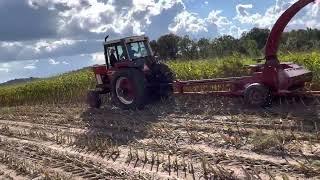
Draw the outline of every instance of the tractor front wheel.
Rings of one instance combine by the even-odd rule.
[[[167,65],[159,62],[155,63],[151,66],[152,75],[149,79],[149,80],[153,86],[150,90],[150,94],[156,99],[160,99],[164,98],[165,99],[169,97],[173,94],[173,83],[175,79],[175,75]]]
[[[94,90],[89,90],[87,94],[87,102],[90,108],[100,108],[102,103],[100,96],[100,93],[98,91]]]
[[[248,86],[245,90],[244,95],[244,99],[247,105],[252,106],[261,107],[269,105],[271,100],[271,94],[269,88],[268,88],[265,86],[258,83],[256,83]]]
[[[145,81],[144,74],[140,71],[136,69],[124,69],[118,72],[117,72],[113,75],[112,84],[112,99],[115,104],[121,108],[126,109],[134,109],[132,110],[144,108],[145,102]]]

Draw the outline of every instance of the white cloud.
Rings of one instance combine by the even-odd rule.
[[[7,42],[0,43],[0,62],[4,62],[21,60],[36,59],[46,59],[52,57],[71,56],[81,54],[86,54],[99,51],[102,49],[102,40],[96,41],[98,40],[76,40],[63,39],[59,40],[45,40],[22,42],[15,42],[11,43]]]
[[[60,63],[60,61],[55,61],[54,59],[50,59],[48,60],[49,64],[54,65],[59,65]]]
[[[218,11],[212,10],[214,11],[211,11],[206,19],[207,22],[210,23],[217,25],[218,28],[224,28],[232,24],[232,22],[226,17],[220,15],[222,12],[222,10],[216,10]]]
[[[68,6],[72,8],[59,14],[66,20],[59,21],[61,22],[60,31],[61,34],[68,34],[72,35],[74,29],[78,29],[82,31],[87,31],[93,33],[100,34],[104,33],[111,32],[122,35],[128,34],[128,32],[139,35],[139,34],[143,34],[147,26],[151,24],[151,18],[158,15],[163,11],[172,7],[177,4],[183,4],[182,0],[157,0],[159,1],[151,0],[148,1],[144,0],[134,0],[126,2],[120,1],[110,0],[106,2],[95,0],[91,0],[87,3],[91,6],[84,7],[80,6]],[[129,3],[129,6],[124,6]]]
[[[36,69],[36,66],[32,65],[28,65],[24,67],[24,69],[28,69],[31,70]]]
[[[59,48],[73,45],[78,42],[80,41],[78,40],[77,40],[61,39],[62,40],[48,41],[50,40],[39,41],[34,45],[36,46],[31,46],[30,49],[31,47],[34,51],[36,53],[51,52],[58,49]]]
[[[64,9],[58,13],[59,21],[59,26],[58,31],[60,35],[70,35],[74,36],[75,32],[92,33],[96,34],[103,33],[114,33],[122,35],[127,33],[142,34],[147,26],[151,24],[151,18],[155,16],[160,15],[163,11],[171,8],[178,4],[182,5],[184,8],[184,4],[182,0],[106,0],[104,1],[98,0],[35,0],[28,0],[29,6],[35,9],[42,7],[47,7],[48,9],[55,10],[59,9],[59,5],[64,7]]]
[[[208,32],[207,24],[205,20],[200,18],[199,18],[198,14],[194,13],[191,13],[187,11],[183,11],[175,17],[174,22],[173,24],[170,24],[169,29],[170,31],[175,33],[182,34],[183,32],[188,33],[193,33]]]
[[[274,0],[275,4],[269,7],[263,12],[257,13],[253,4],[237,4],[236,9],[237,14],[233,19],[225,17],[221,10],[213,10],[207,15],[200,12],[199,14],[188,11],[184,2],[200,3],[194,0],[88,0],[26,0],[22,4],[20,0],[14,0],[20,3],[16,6],[27,6],[28,10],[24,16],[28,16],[34,12],[39,12],[43,10],[44,14],[49,14],[54,21],[49,21],[46,16],[40,20],[54,25],[48,29],[54,33],[49,35],[45,33],[40,36],[32,36],[33,38],[22,41],[18,37],[19,42],[13,42],[17,39],[6,40],[0,42],[0,62],[5,62],[17,60],[40,59],[54,58],[62,56],[71,56],[79,54],[91,54],[102,50],[101,43],[103,35],[109,34],[112,38],[116,38],[136,34],[142,34],[147,33],[154,38],[169,31],[181,35],[188,34],[195,38],[204,37],[214,37],[218,35],[229,34],[238,37],[246,29],[254,26],[262,28],[271,28],[281,13],[297,0]],[[290,24],[289,29],[310,27],[313,28],[320,28],[319,20],[320,16],[319,4],[315,4],[307,6]],[[207,0],[200,2],[201,7],[212,2]],[[20,12],[18,8],[11,11],[13,12]],[[42,25],[47,27],[47,23]],[[14,17],[11,13],[9,16]]]
[[[0,71],[8,73],[9,72],[9,68],[0,68]]]
[[[94,65],[95,64],[99,64],[97,65],[104,64],[106,63],[104,53],[100,52],[99,53],[95,53],[91,54],[91,59]]]
[[[207,18],[200,18],[198,13],[193,13],[189,12],[185,10],[184,11],[180,13],[175,17],[174,22],[169,25],[169,31],[175,33],[182,35],[186,34],[190,34],[196,38],[201,37],[212,37],[216,35],[218,34],[216,33],[225,34],[227,29],[232,23],[232,22],[228,20],[228,18],[221,15],[222,11],[220,10],[214,10],[209,13]]]
[[[248,11],[248,10],[253,8],[253,5],[251,4],[239,4],[236,6],[236,10],[237,14],[234,20],[238,20],[240,23],[245,24],[254,24],[258,22],[261,18],[261,15],[259,13],[251,14]]]
[[[249,15],[249,11],[248,13],[247,9],[252,9],[253,7],[253,5],[251,4],[238,4],[236,7],[237,14],[240,14],[242,16],[247,16]]]
[[[87,2],[90,3],[86,6],[83,6],[79,4],[72,6],[68,6],[72,9],[62,12],[58,14],[65,19],[60,21],[61,25],[59,29],[61,33],[65,33],[65,31],[67,31],[75,27],[79,28],[79,29],[91,32],[94,32],[99,33],[98,28],[105,23],[110,24],[108,23],[112,23],[109,21],[105,22],[103,21],[108,20],[103,18],[103,15],[106,14],[110,16],[110,20],[112,20],[112,15],[115,14],[115,7],[110,3],[113,1],[108,1],[107,3],[101,2],[96,1],[98,0],[92,0]],[[109,29],[105,29],[106,31]]]
[[[62,64],[67,65],[69,65],[69,63],[65,61],[62,61]]]
[[[23,68],[28,70],[32,70],[37,68],[36,65],[39,61],[40,60],[33,60],[24,62],[25,63],[27,63]],[[21,65],[23,63],[23,62],[22,61]]]
[[[182,0],[24,0],[28,3],[22,3],[26,9],[29,9],[28,13],[22,16],[27,16],[33,12],[45,12],[45,15],[51,12],[50,17],[55,21],[46,21],[49,17],[43,16],[42,20],[52,24],[49,30],[53,32],[47,38],[45,32],[42,37],[32,36],[28,41],[16,42],[0,42],[0,62],[4,62],[20,60],[37,59],[46,59],[50,57],[70,56],[80,54],[89,54],[102,50],[101,43],[104,35],[108,34],[113,38],[117,38],[125,36],[142,34],[146,33],[153,22],[154,18],[160,16],[166,16],[163,18],[172,18],[166,21],[170,24],[173,16],[185,8],[184,4]],[[168,31],[167,27],[168,25],[164,25],[164,31],[160,30],[154,34],[163,34]],[[175,14],[169,16],[165,13]],[[45,23],[43,26],[48,27]],[[157,24],[152,25],[157,27]],[[19,0],[14,1],[21,2]],[[13,14],[8,16],[14,16]]]
[[[240,27],[233,25],[229,28],[229,30],[227,34],[231,35],[236,38],[240,38],[241,36],[244,32],[248,31],[247,29],[243,29]]]
[[[11,67],[9,63],[2,63],[0,66],[0,67],[7,68]]]
[[[249,24],[257,27],[264,28],[272,28],[276,21],[284,11],[288,9],[291,5],[298,0],[276,0],[275,4],[268,8],[266,10],[264,13],[252,13],[249,11],[255,7],[251,4],[237,4],[236,9],[237,14],[234,18],[234,20],[238,20],[241,24]],[[294,17],[292,21],[288,25],[287,29],[295,29],[308,28],[306,27],[313,28],[320,28],[319,20],[320,16],[319,8],[319,4],[315,3],[316,4],[311,4],[306,7]]]
[[[41,6],[48,6],[48,8],[55,9],[55,6],[58,4],[64,4],[68,6],[75,6],[77,7],[81,5],[81,1],[77,0],[28,0],[29,7],[30,6],[36,9],[37,9]]]

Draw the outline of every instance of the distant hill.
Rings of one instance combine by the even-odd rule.
[[[10,85],[14,85],[26,83],[30,82],[41,79],[39,78],[31,77],[29,78],[23,78],[11,80],[4,83],[0,84],[0,86]]]
[[[85,67],[80,69],[67,72],[66,73],[58,74],[52,77],[46,78],[39,78],[35,77],[23,78],[15,79],[2,83],[0,83],[0,88],[1,86],[16,85],[21,85],[35,81],[40,80],[49,80],[56,77],[63,77],[67,75],[75,74],[75,75],[80,72],[87,71],[91,71],[91,68],[94,66],[88,66],[90,67]]]

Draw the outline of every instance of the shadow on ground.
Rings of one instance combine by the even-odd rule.
[[[152,131],[152,125],[174,116],[174,117],[191,118],[209,119],[215,116],[223,116],[227,117],[240,116],[247,118],[249,123],[251,118],[261,118],[261,124],[278,124],[290,122],[292,126],[292,130],[311,132],[319,130],[320,124],[320,105],[315,105],[307,106],[301,103],[283,104],[276,103],[271,107],[266,108],[250,107],[246,106],[241,98],[216,97],[209,95],[200,95],[186,96],[177,96],[173,99],[164,101],[149,105],[143,111],[132,111],[122,110],[112,106],[107,99],[102,109],[88,109],[82,113],[81,117],[85,123],[88,131],[83,136],[79,136],[77,141],[81,144],[86,143],[87,147],[94,146],[98,142],[115,145],[126,145],[140,139],[152,138],[149,132]],[[87,143],[91,141],[93,143]]]

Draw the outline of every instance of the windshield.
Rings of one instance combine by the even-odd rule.
[[[135,59],[148,56],[150,55],[148,49],[147,51],[147,46],[145,42],[141,41],[142,42],[136,42],[128,43],[127,45],[128,51],[130,58],[131,59]]]

